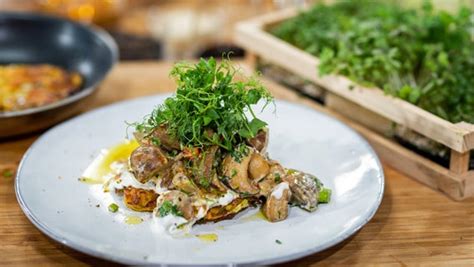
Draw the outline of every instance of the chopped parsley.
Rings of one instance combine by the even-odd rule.
[[[183,216],[183,213],[178,209],[177,205],[173,204],[171,201],[165,200],[159,209],[158,211],[160,217],[164,217],[170,214],[174,215],[175,216]]]
[[[160,146],[161,143],[159,139],[155,137],[152,137],[151,139],[151,143],[156,146]]]
[[[206,179],[206,177],[201,177],[199,180],[199,184],[203,186],[204,188],[208,188],[209,187],[211,182],[210,181],[209,179]]]
[[[245,144],[241,143],[235,148],[234,149],[231,153],[231,155],[236,162],[240,163],[243,158],[247,155],[248,155],[249,150],[247,146]]]
[[[281,182],[281,177],[279,173],[274,173],[274,181],[277,183]]]
[[[279,240],[277,239],[276,239],[275,242],[280,245],[283,243]]]
[[[119,207],[117,204],[113,203],[108,206],[108,210],[113,213],[116,213],[118,211]]]

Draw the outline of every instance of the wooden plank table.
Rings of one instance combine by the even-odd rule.
[[[288,266],[301,265],[323,266],[335,264],[342,265],[352,264],[359,265],[383,264],[400,265],[457,265],[474,266],[474,199],[469,199],[462,202],[455,202],[401,174],[388,166],[385,166],[386,184],[384,199],[379,210],[371,221],[361,230],[346,241],[330,249],[287,264]],[[108,265],[113,264],[75,251],[55,242],[44,235],[31,224],[21,211],[14,194],[14,178],[0,177],[0,266],[37,264],[46,265]],[[171,63],[134,62],[136,63],[121,63],[115,68],[102,85],[99,91],[84,109],[87,110],[122,100],[174,90],[174,83],[167,77]],[[39,134],[35,134],[27,136],[0,141],[0,168],[16,167],[23,154]],[[305,104],[321,110],[319,106],[273,83],[266,81],[268,87],[276,97]]]

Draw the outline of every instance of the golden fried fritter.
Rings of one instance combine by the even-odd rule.
[[[203,221],[214,221],[214,222],[226,219],[230,219],[231,218],[241,211],[249,207],[249,202],[247,199],[237,198],[232,201],[232,202],[225,206],[220,206],[212,208],[209,210],[203,219]]]
[[[0,111],[14,111],[41,106],[53,103],[66,97],[75,91],[79,89],[83,81],[81,76],[76,73],[70,73],[58,67],[51,65],[44,64],[40,65],[14,65],[0,66]]]
[[[152,212],[156,205],[156,200],[158,196],[153,190],[149,190],[137,188],[131,187],[133,186],[129,186],[124,189],[124,202],[127,207],[133,210],[143,212]]]

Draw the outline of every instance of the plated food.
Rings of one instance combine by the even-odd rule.
[[[270,223],[262,217],[259,207],[250,207],[236,215],[232,220],[224,220],[213,223],[195,224],[188,235],[178,238],[165,234],[157,234],[157,228],[150,212],[135,212],[124,205],[123,199],[115,198],[115,194],[104,193],[102,181],[91,180],[81,184],[77,180],[95,157],[102,154],[102,148],[114,147],[105,151],[112,158],[127,158],[139,144],[128,140],[118,146],[112,147],[124,138],[124,121],[139,121],[159,104],[163,104],[170,94],[166,93],[122,102],[91,111],[53,127],[41,136],[30,148],[22,160],[15,181],[15,188],[18,201],[25,214],[38,229],[61,244],[94,256],[130,265],[184,265],[269,264],[287,261],[324,250],[346,239],[366,224],[375,213],[382,199],[384,188],[384,179],[382,167],[376,155],[365,140],[347,126],[331,117],[306,106],[277,99],[273,101],[277,108],[275,113],[271,105],[260,113],[263,103],[257,104],[254,109],[259,118],[268,124],[270,140],[266,151],[284,166],[317,175],[332,192],[330,203],[319,205],[317,211],[311,213],[296,207],[290,209],[288,218],[277,223]],[[99,166],[97,170],[110,171]],[[114,202],[118,207],[108,207]]]
[[[196,65],[184,63],[175,65],[171,73],[177,82],[177,93],[168,99],[141,122],[129,125],[135,128],[134,139],[102,153],[87,169],[80,180],[84,182],[103,182],[104,193],[115,195],[112,199],[121,201],[129,210],[151,213],[155,224],[160,231],[173,234],[189,232],[191,226],[197,223],[214,222],[231,218],[251,206],[261,206],[261,210],[266,219],[271,222],[283,221],[290,214],[290,205],[297,206],[309,212],[315,211],[319,203],[329,203],[331,190],[324,187],[320,180],[313,175],[282,166],[278,161],[271,159],[266,151],[269,141],[269,129],[267,123],[257,118],[253,106],[259,102],[265,102],[263,108],[272,103],[272,96],[254,77],[239,81],[233,79],[237,71],[227,60],[219,64],[212,58],[208,60],[201,59]],[[119,205],[114,202],[108,204],[110,212],[117,212]]]
[[[12,64],[8,65],[0,66],[0,112],[6,112],[22,110],[35,107],[38,107],[50,104],[65,98],[80,89],[83,82],[81,76],[75,72],[69,72],[59,67],[48,64],[32,64],[28,65],[22,64]]]

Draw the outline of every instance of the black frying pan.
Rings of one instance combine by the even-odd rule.
[[[93,92],[98,84],[111,69],[118,59],[117,46],[111,37],[104,31],[61,18],[29,13],[0,13],[0,64],[35,63],[46,63],[59,66],[69,71],[75,71],[81,74],[84,80],[81,90],[65,99],[46,106],[19,111],[9,112],[0,112],[0,138],[33,131],[50,126],[77,112],[78,104]]]

